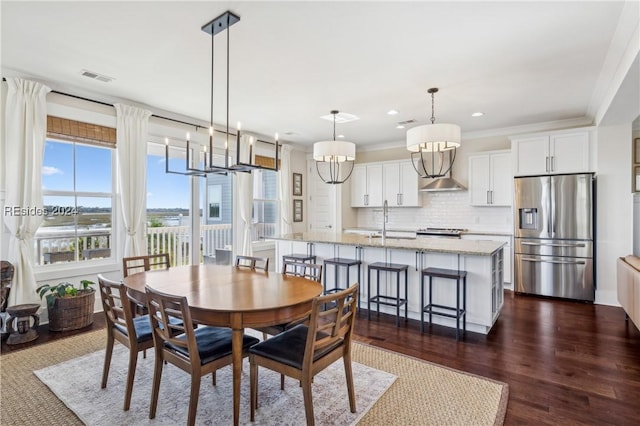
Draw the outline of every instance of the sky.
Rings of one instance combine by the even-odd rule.
[[[111,149],[79,144],[75,144],[75,171],[74,167],[74,144],[48,140],[45,145],[42,175],[43,190],[74,191],[74,172],[75,174],[75,190],[79,192],[106,193],[112,192]],[[189,208],[190,191],[189,186],[189,176],[165,173],[165,160],[163,156],[148,155],[147,160],[147,208]],[[86,207],[110,207],[110,199],[98,197],[84,197],[79,200],[79,205]],[[45,204],[73,205],[73,197],[59,197],[45,196]],[[169,161],[173,169],[184,168],[183,160],[173,159]]]

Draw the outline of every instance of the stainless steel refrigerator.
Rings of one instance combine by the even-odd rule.
[[[514,182],[515,196],[514,217],[515,233],[514,249],[515,259],[515,288],[516,292],[589,301],[595,300],[594,261],[594,237],[595,233],[594,200],[594,187],[595,178],[593,174],[574,174],[566,175],[523,177],[515,177]]]

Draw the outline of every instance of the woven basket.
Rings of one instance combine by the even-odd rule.
[[[60,298],[56,297],[52,306],[48,306],[49,328],[52,331],[66,331],[80,329],[92,324],[93,320],[95,297],[95,290],[80,290],[77,296]]]

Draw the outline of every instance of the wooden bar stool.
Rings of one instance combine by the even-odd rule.
[[[429,313],[429,324],[432,324],[432,315],[438,315],[456,319],[456,340],[459,341],[460,321],[461,317],[463,321],[463,334],[466,334],[466,281],[467,271],[455,270],[429,267],[422,270],[421,275],[421,283],[420,287],[421,293],[421,303],[424,307],[421,310],[421,333],[424,333],[424,314]],[[451,279],[456,281],[456,307],[437,304],[433,303],[432,294],[432,281],[434,277],[439,278]],[[424,292],[424,279],[429,276],[429,282],[428,303],[425,307]],[[462,307],[460,307],[460,285],[462,281]]]
[[[377,305],[377,310],[378,316],[380,311],[380,305],[392,306],[396,306],[396,325],[399,326],[400,312],[400,306],[405,305],[405,321],[408,320],[407,302],[408,284],[408,265],[402,264],[397,264],[382,262],[376,262],[368,265],[368,282],[367,286],[368,308],[368,318],[370,321],[371,315],[371,304],[374,303]],[[388,272],[396,274],[396,296],[380,295],[380,272]],[[371,272],[376,271],[376,295],[371,296]],[[404,298],[400,298],[400,275],[404,271],[405,281]]]

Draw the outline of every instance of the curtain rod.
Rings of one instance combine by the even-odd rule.
[[[100,101],[80,96],[58,91],[56,90],[51,90],[52,93],[54,93],[73,98],[98,104],[111,107],[115,107],[113,104]],[[206,127],[204,126],[186,122],[184,121],[162,116],[156,114],[152,114],[151,116],[157,118],[174,122],[186,125],[195,127],[196,131],[200,128],[206,129]],[[237,136],[234,134],[230,133],[220,130],[214,128],[214,131],[219,133],[226,134],[230,136]],[[276,144],[269,141],[262,140],[255,138],[259,142],[275,145]],[[7,81],[4,76],[1,81],[5,82]]]

